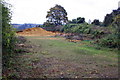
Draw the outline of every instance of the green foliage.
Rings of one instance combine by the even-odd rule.
[[[90,29],[88,25],[86,24],[80,24],[78,25],[72,29],[73,33],[87,33],[87,35],[90,31]]]
[[[110,34],[104,38],[100,40],[100,44],[103,46],[106,46],[114,48],[118,48],[119,51],[120,47],[120,15],[117,15],[114,19],[113,23],[111,23],[112,28],[113,28],[112,32],[114,33]]]
[[[120,39],[118,39],[116,35],[112,34],[109,35],[99,40],[99,44],[102,46],[113,48],[118,48],[118,47],[120,44]]]
[[[115,34],[117,38],[115,39],[117,43],[117,45],[116,45],[119,50],[120,48],[120,14],[118,14],[114,19],[113,23],[112,24],[112,25],[115,29],[115,31],[114,36]]]
[[[64,26],[61,30],[62,32],[71,33],[72,33],[72,27],[74,27],[78,25],[76,24],[68,24],[64,25]]]
[[[108,29],[105,28],[107,27],[102,27],[93,25],[93,24],[82,23],[80,24],[68,24],[64,26],[61,30],[62,32],[69,33],[82,34],[89,34],[93,37],[92,38],[96,39],[94,38],[100,38],[104,36],[105,36],[106,33],[108,33]]]
[[[2,54],[3,52],[2,57],[3,68],[5,67],[9,68],[7,67],[11,67],[12,63],[11,65],[11,59],[14,55],[13,52],[14,54],[15,42],[16,44],[15,34],[14,29],[13,31],[11,24],[10,26],[11,17],[11,13],[9,8],[10,8],[8,4],[4,2],[0,2],[0,3],[2,6],[1,5],[2,11],[1,10],[2,14],[2,19],[1,17],[2,21],[2,26],[0,26],[2,29]]]
[[[80,33],[84,33],[89,34],[90,32],[90,25],[89,25],[86,23],[82,24],[68,24],[63,27],[62,31],[63,31],[67,33],[75,33],[79,34]]]
[[[11,17],[11,13],[9,8],[4,5],[6,4],[2,4],[2,41],[3,53],[11,53],[13,51],[14,45],[13,45],[15,42],[15,37],[14,37],[15,35],[14,32],[15,34],[14,30],[13,30],[11,25],[10,24]]]
[[[96,30],[92,29],[91,30],[90,34],[94,35],[93,36],[93,38],[101,38],[99,37],[104,35],[104,31],[103,30],[99,30],[95,29]]]
[[[115,17],[114,16],[114,20],[112,24],[110,24],[114,27],[112,28],[115,28],[115,33],[113,34],[116,34],[119,40],[120,38],[120,14],[118,15]]]

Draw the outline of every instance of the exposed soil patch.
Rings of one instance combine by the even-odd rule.
[[[16,33],[20,36],[52,36],[58,33],[52,33],[54,32],[47,31],[41,28],[37,27],[33,28],[29,28],[24,30],[20,32],[18,32]]]
[[[89,36],[91,35],[87,35],[83,34],[85,35],[81,34],[78,35],[70,33],[65,33],[53,32],[47,31],[41,28],[37,27],[36,28],[32,28],[26,29],[20,32],[18,32],[16,33],[20,36],[50,36],[59,37],[57,36],[65,38],[69,41],[72,42],[78,42],[84,40],[90,40],[93,38]],[[59,39],[57,38],[45,38],[48,39],[52,39],[50,40],[55,39]],[[44,38],[38,38],[41,39],[46,39]]]

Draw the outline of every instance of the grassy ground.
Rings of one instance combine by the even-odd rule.
[[[102,48],[94,45],[95,44],[91,44],[91,41],[82,41],[74,43],[75,42],[69,42],[63,38],[59,37],[42,37],[34,36],[36,37],[30,36],[25,37],[31,42],[29,44],[33,45],[29,48],[26,48],[31,52],[20,54],[18,55],[16,59],[16,64],[14,67],[14,73],[12,73],[12,74],[22,78],[108,78],[117,78],[118,76],[118,51],[116,50],[106,48]],[[54,39],[51,39],[52,38]]]

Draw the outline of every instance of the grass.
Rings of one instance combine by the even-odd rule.
[[[76,43],[72,42],[68,42],[67,40],[63,39],[60,38],[62,37],[55,37],[59,39],[52,40],[47,38],[53,38],[49,36],[49,37],[32,36],[26,37],[31,43],[31,44],[36,45],[35,47],[31,48],[31,50],[32,52],[19,55],[19,56],[17,59],[18,67],[20,72],[16,72],[19,73],[25,74],[26,75],[21,75],[19,74],[20,77],[26,77],[24,78],[32,77],[39,78],[44,76],[49,78],[54,77],[60,78],[61,74],[62,71],[62,76],[72,78],[77,77],[75,76],[82,78],[80,77],[85,77],[89,78],[90,77],[97,78],[104,77],[105,78],[106,76],[111,77],[117,77],[118,59],[118,51],[113,49],[114,50],[112,50],[108,48],[102,48],[98,49],[95,44],[91,44],[91,41],[81,41]],[[95,72],[94,69],[98,71],[99,73],[99,75],[97,75],[97,72],[95,75],[91,74]],[[81,67],[83,69],[77,69]],[[38,39],[40,38],[45,38],[43,39]],[[71,72],[66,72],[66,71],[70,71]],[[113,70],[114,72],[114,73],[112,72]],[[42,67],[42,72],[41,70]],[[105,72],[102,72],[103,71]],[[76,74],[73,74],[74,73]],[[103,76],[102,75],[103,73]]]
[[[51,40],[43,39],[45,40],[39,39],[34,39],[35,38],[36,37],[32,37],[33,38],[32,40],[31,37],[28,37],[26,38],[30,39],[35,45],[40,45],[42,46],[40,51],[37,52],[41,52],[38,54],[42,54],[46,57],[54,57],[59,58],[64,60],[68,60],[78,62],[82,60],[83,62],[85,59],[85,58],[89,57],[91,61],[92,59],[94,62],[94,60],[98,63],[102,63],[100,62],[105,61],[109,63],[109,61],[111,65],[112,64],[116,63],[117,66],[118,57],[117,52],[118,51],[114,50],[112,51],[108,49],[99,49],[101,50],[96,49],[95,45],[94,44],[92,48],[91,45],[90,41],[82,41],[77,43],[69,42],[65,40]]]
[[[31,40],[30,41],[36,45],[39,45],[43,47],[41,47],[43,51],[44,54],[44,50],[46,54],[47,52],[50,53],[61,52],[59,51],[63,52],[60,54],[69,54],[67,53],[71,54],[75,54],[88,55],[100,55],[98,54],[105,56],[113,58],[117,58],[118,57],[117,52],[116,50],[111,51],[111,50],[107,48],[107,49],[102,48],[99,50],[97,49],[95,45],[94,44],[91,48],[91,44],[90,41],[83,41],[75,43],[66,41],[67,40],[60,40],[62,39],[58,40],[53,40],[43,39],[45,40],[39,39],[33,39],[35,38],[37,37],[26,37]],[[47,36],[46,38],[48,38]]]

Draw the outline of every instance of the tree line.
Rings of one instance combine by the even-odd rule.
[[[91,34],[96,37],[98,38],[99,37],[103,35],[104,34],[105,36],[100,39],[99,38],[99,43],[103,45],[105,45],[111,47],[119,47],[120,41],[120,39],[118,38],[120,35],[120,22],[119,24],[120,20],[119,18],[120,16],[120,8],[116,9],[118,10],[113,10],[113,12],[109,14],[106,15],[103,22],[101,22],[97,19],[94,19],[93,22],[87,23],[86,21],[85,23],[85,18],[83,17],[77,17],[76,19],[68,20],[67,13],[67,11],[60,5],[55,5],[54,7],[50,8],[48,12],[47,13],[47,17],[46,15],[47,21],[45,22],[44,23],[42,27],[47,30],[52,31],[58,31],[68,33],[87,34]],[[107,37],[106,35],[107,32]],[[109,38],[108,36],[109,34]]]

